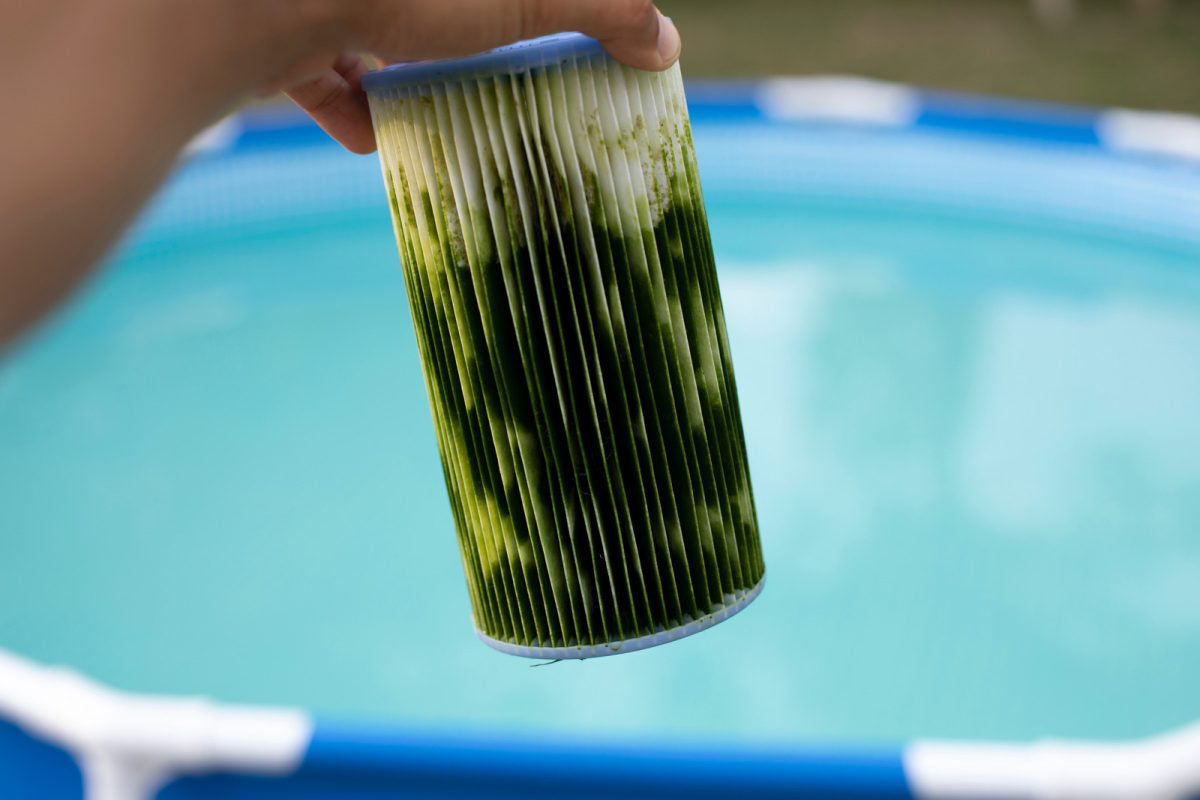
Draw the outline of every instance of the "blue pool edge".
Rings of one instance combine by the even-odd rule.
[[[853,76],[833,75],[746,80],[694,80],[686,82],[689,111],[695,122],[805,124],[920,130],[1017,140],[1048,142],[1106,151],[1117,155],[1164,160],[1200,168],[1200,117],[1184,113],[1080,106],[926,89]],[[189,154],[211,156],[238,152],[328,143],[326,135],[299,110],[282,103],[247,108],[222,120],[198,136],[188,148]]]

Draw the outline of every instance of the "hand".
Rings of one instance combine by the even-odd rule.
[[[368,67],[356,53],[369,52],[389,61],[458,56],[561,30],[577,30],[599,39],[615,57],[637,68],[663,69],[676,61],[680,47],[678,34],[648,0],[59,0],[52,2],[0,2],[0,98],[20,98],[20,123],[0,128],[0,351],[77,284],[172,165],[188,139],[259,87],[283,89],[331,135],[357,153],[371,152],[375,143],[361,77]]]
[[[371,3],[349,27],[359,47],[389,61],[461,56],[520,40],[561,31],[578,31],[594,37],[616,58],[632,66],[650,70],[663,70],[677,61],[682,44],[675,26],[658,12],[651,0],[387,0]],[[371,68],[355,50],[346,50],[330,62],[296,66],[276,84],[329,134],[352,152],[363,154],[375,150],[375,142],[367,100],[361,85],[362,75]]]

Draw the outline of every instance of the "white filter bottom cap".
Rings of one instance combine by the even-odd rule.
[[[759,595],[765,583],[765,574],[753,588],[733,595],[733,601],[722,608],[697,620],[659,632],[625,640],[611,641],[596,645],[557,647],[520,645],[496,639],[476,629],[478,637],[492,648],[516,656],[541,659],[588,659],[637,651],[664,644],[696,634],[729,618],[741,611]]]

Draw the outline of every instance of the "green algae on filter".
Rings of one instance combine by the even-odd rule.
[[[640,72],[612,61],[592,39],[569,33],[457,61],[402,65],[373,73],[365,79],[441,458],[477,631],[487,643],[505,652],[537,658],[586,658],[636,650],[693,634],[736,613],[761,591],[764,569],[730,352],[678,65],[663,73]]]

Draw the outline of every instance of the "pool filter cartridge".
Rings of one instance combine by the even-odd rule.
[[[395,65],[365,78],[442,463],[478,633],[490,646],[519,656],[585,659],[640,649],[693,634],[738,612],[761,591],[764,569],[731,357],[679,68],[658,73],[635,70],[613,61],[595,40],[573,33],[533,40],[464,59]]]

